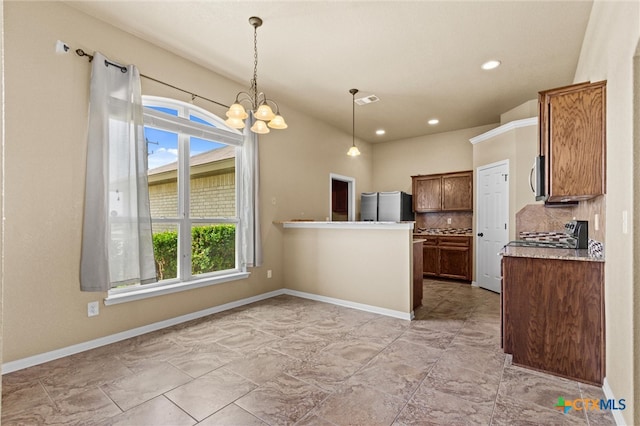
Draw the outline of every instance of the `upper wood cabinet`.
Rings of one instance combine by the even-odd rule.
[[[539,93],[539,133],[540,153],[545,156],[545,185],[547,200],[551,202],[578,201],[592,198],[605,193],[605,170],[606,80],[595,83],[583,83],[545,91]]]
[[[418,212],[433,211],[440,211],[442,204],[442,190],[441,175],[435,176],[414,176],[413,178],[412,198],[414,205],[414,211]]]
[[[472,182],[473,179],[471,171],[453,173],[430,175],[424,175],[412,176],[412,186],[414,210],[416,212],[457,211],[473,211]]]

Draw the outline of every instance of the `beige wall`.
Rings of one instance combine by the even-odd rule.
[[[640,117],[633,115],[634,80],[633,75],[633,60],[640,37],[640,3],[596,1],[593,6],[574,80],[574,82],[607,80],[607,163],[605,296],[606,310],[606,378],[616,398],[625,398],[628,406],[622,413],[627,424],[640,424],[640,412],[637,391],[640,387],[638,367],[640,348],[637,330],[640,326],[636,317],[634,324],[634,312],[640,310],[638,302],[638,289],[634,290],[633,271],[633,249],[640,250],[640,241],[632,239],[639,213],[634,211],[634,196],[639,197],[638,190],[633,190],[634,172],[634,120],[636,127]],[[622,222],[623,211],[629,215],[629,229],[623,233]],[[636,167],[635,174],[640,173]]]
[[[0,374],[2,373],[1,368],[3,361],[2,349],[4,340],[2,331],[3,327],[3,308],[4,268],[4,242],[3,244],[4,221],[0,227]],[[0,142],[3,149],[5,145],[4,134],[4,102],[0,102],[0,130]],[[4,149],[0,150],[0,193],[4,193],[4,183],[3,174],[4,160]],[[0,31],[0,70],[4,70],[4,31]],[[0,2],[0,22],[4,22],[4,7]],[[4,203],[0,201],[0,218],[4,218]],[[4,93],[4,77],[0,79],[0,93]],[[0,380],[0,396],[2,389],[2,380]],[[0,78],[4,73],[4,71],[0,71]],[[1,416],[1,400],[0,402],[0,418]]]
[[[393,230],[387,229],[296,229],[284,229],[285,288],[368,305],[408,314],[412,311],[412,229]]]
[[[400,190],[411,194],[411,175],[430,174],[469,170],[473,168],[473,149],[468,140],[497,126],[495,125],[488,125],[473,128],[424,136],[391,142],[374,144],[373,149],[373,191],[387,191]]]
[[[354,159],[344,155],[351,144],[351,136],[322,124],[286,105],[279,105],[289,124],[289,129],[260,137],[262,230],[264,249],[264,267],[252,269],[249,279],[124,304],[101,307],[99,316],[87,318],[87,302],[104,299],[105,293],[80,293],[78,278],[82,221],[85,163],[85,141],[90,63],[72,53],[61,55],[53,53],[57,39],[89,52],[99,51],[115,61],[136,64],[142,73],[222,102],[230,102],[238,91],[246,88],[75,10],[60,2],[4,2],[5,67],[5,170],[4,301],[4,362],[12,361],[259,294],[283,287],[282,229],[272,221],[301,216],[325,219],[329,209],[329,172],[355,177],[358,190],[371,189],[371,149],[368,144],[356,141],[364,155]],[[173,97],[188,101],[188,95],[143,79],[143,94]],[[196,104],[220,116],[225,111],[202,100],[196,100]],[[266,279],[266,269],[273,269],[273,278]]]
[[[500,119],[500,126],[516,120],[524,119],[538,116],[538,99],[532,99],[508,111],[501,114]]]

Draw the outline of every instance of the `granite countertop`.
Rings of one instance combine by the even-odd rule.
[[[472,236],[472,229],[470,228],[415,228],[414,235],[423,235],[425,236],[440,235],[449,236],[447,235],[456,236]]]
[[[558,248],[536,247],[530,247],[514,246],[508,244],[503,248],[499,254],[503,256],[516,257],[525,257],[534,258],[553,259],[566,260],[587,261],[604,262],[604,257],[598,257],[590,254],[588,249],[570,249]]]

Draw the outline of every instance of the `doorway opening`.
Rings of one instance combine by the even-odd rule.
[[[355,221],[355,180],[354,178],[331,173],[330,176],[330,181],[329,214],[330,221]]]

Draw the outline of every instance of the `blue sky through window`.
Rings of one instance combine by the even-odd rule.
[[[148,127],[144,128],[148,152],[148,169],[151,170],[164,165],[176,162],[178,157],[178,135],[175,133]],[[199,138],[191,137],[190,142],[190,155],[194,156],[204,152],[222,148],[225,144]],[[172,115],[177,116],[179,112],[175,109],[155,106],[148,106],[146,107]],[[214,127],[216,126],[194,115],[190,115],[189,120]]]

